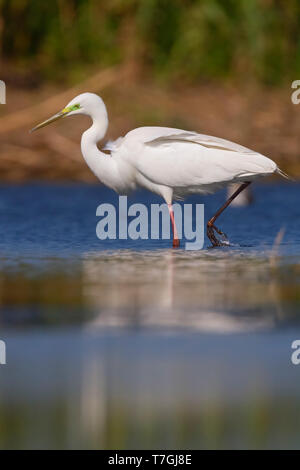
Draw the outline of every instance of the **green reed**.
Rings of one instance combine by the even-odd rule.
[[[192,81],[215,78],[251,79],[265,83],[277,84],[287,79],[295,79],[300,71],[300,37],[299,32],[300,4],[298,0],[145,0],[54,0],[48,3],[37,0],[0,0],[0,59],[22,65],[33,66],[47,77],[54,78],[63,72],[68,75],[74,70],[90,64],[102,67],[129,60],[134,61],[152,74],[171,79],[183,79]]]

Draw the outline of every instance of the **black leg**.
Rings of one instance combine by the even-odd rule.
[[[207,235],[211,242],[213,246],[221,246],[225,244],[224,241],[227,241],[227,236],[220,230],[214,225],[216,220],[221,214],[239,194],[247,187],[252,183],[250,182],[245,182],[233,193],[225,203],[208,222],[207,225]],[[215,233],[216,231],[223,239],[223,241],[218,239]]]

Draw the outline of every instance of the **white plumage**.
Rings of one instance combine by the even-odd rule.
[[[84,93],[75,98],[59,113],[37,126],[33,130],[40,128],[61,117],[77,114],[86,114],[90,116],[93,122],[91,127],[83,133],[81,144],[83,156],[91,170],[103,183],[121,194],[125,194],[139,187],[143,187],[163,197],[167,204],[171,206],[173,200],[181,198],[188,194],[197,193],[211,193],[231,183],[244,182],[250,182],[259,177],[269,175],[275,172],[282,173],[274,162],[265,156],[235,143],[219,138],[167,127],[141,127],[133,130],[113,142],[109,141],[102,149],[111,151],[110,156],[99,150],[97,144],[105,135],[108,125],[108,119],[105,104],[99,96],[91,93]],[[212,223],[213,228],[220,232]]]
[[[147,188],[153,191],[153,185],[157,185],[156,192],[166,199],[166,203],[171,203],[172,199],[183,198],[186,194],[197,193],[210,193],[233,182],[251,181],[257,177],[272,174],[277,169],[277,165],[270,159],[258,153],[224,139],[198,134],[194,132],[188,132],[178,129],[158,127],[141,127],[128,133],[122,140],[118,139],[111,149],[111,157],[121,165],[124,161],[133,170],[128,179],[129,189],[136,184]]]

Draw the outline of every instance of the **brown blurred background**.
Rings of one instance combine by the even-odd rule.
[[[298,1],[260,0],[247,1],[219,0],[112,0],[108,2],[92,0],[55,0],[51,3],[34,0],[0,0],[0,79],[5,81],[7,88],[7,105],[0,105],[0,167],[1,181],[62,180],[95,181],[94,177],[81,158],[79,142],[81,133],[89,124],[83,117],[76,117],[32,135],[27,132],[33,125],[61,109],[77,94],[84,91],[94,91],[102,96],[108,108],[110,123],[107,138],[115,138],[135,127],[146,125],[163,125],[183,128],[223,137],[250,147],[276,160],[282,169],[296,177],[300,175],[299,150],[300,107],[291,103],[292,81],[300,77],[300,39],[299,30],[300,6]]]

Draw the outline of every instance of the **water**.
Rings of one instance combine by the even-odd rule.
[[[6,340],[7,364],[0,366],[0,448],[299,448],[300,390],[300,367],[291,363],[291,342],[300,338],[300,208],[299,204],[300,184],[275,184],[255,185],[255,204],[245,208],[229,208],[221,217],[218,225],[228,234],[232,246],[211,249],[207,240],[202,251],[172,250],[168,240],[123,240],[99,241],[96,236],[96,207],[103,202],[117,202],[117,195],[98,185],[33,185],[0,187],[0,304],[0,339]],[[204,202],[206,219],[223,203],[225,194],[221,192],[205,198],[192,198],[187,202]],[[129,202],[161,202],[153,195],[143,192],[132,195]]]

